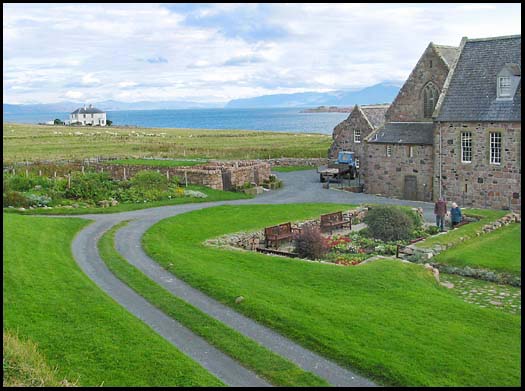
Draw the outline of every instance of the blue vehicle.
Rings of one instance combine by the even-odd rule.
[[[320,175],[320,182],[333,181],[340,182],[343,178],[350,179],[354,179],[358,176],[357,168],[355,164],[354,153],[349,151],[341,151],[338,153],[338,157],[336,161],[329,163],[327,167],[319,167],[317,171]]]

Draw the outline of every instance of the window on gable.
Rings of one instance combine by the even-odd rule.
[[[498,80],[498,97],[510,97],[511,95],[511,77],[505,76],[503,77],[499,77]]]
[[[423,104],[424,118],[431,118],[436,105],[438,100],[439,94],[438,90],[433,83],[429,83],[424,87],[423,94]]]
[[[392,153],[392,147],[391,145],[387,145],[386,148],[386,155],[387,157],[391,157]]]
[[[354,143],[360,143],[361,141],[361,130],[357,129],[354,129]]]
[[[414,154],[414,146],[408,146],[408,156],[409,158],[413,158]]]
[[[461,132],[461,162],[464,163],[471,163],[472,161],[472,133],[470,132]]]
[[[490,132],[490,164],[501,164],[501,158],[502,140],[502,136],[500,132]]]

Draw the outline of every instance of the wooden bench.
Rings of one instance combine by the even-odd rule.
[[[282,241],[286,241],[292,239],[294,235],[297,231],[296,229],[292,229],[290,222],[282,224],[276,226],[268,227],[264,230],[266,246],[268,247],[273,246],[279,247],[279,243]]]
[[[329,230],[331,235],[333,229],[345,227],[345,226],[351,229],[351,221],[344,221],[342,211],[331,213],[320,216],[320,227],[322,232]]]

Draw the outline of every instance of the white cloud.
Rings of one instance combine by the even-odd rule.
[[[214,4],[201,6],[193,11],[170,11],[169,5],[153,4],[89,4],[83,3],[69,4],[51,3],[20,4],[10,3],[3,6],[4,102],[34,101],[51,102],[69,99],[169,100],[182,99],[200,100],[204,97],[218,101],[264,94],[363,87],[386,80],[401,80],[405,79],[430,41],[441,44],[458,45],[462,36],[476,38],[497,35],[519,34],[521,30],[521,4],[273,4]],[[279,26],[282,34],[273,35],[260,27]],[[232,23],[239,23],[239,28],[229,32]],[[70,15],[84,15],[80,19]]]
[[[65,97],[67,98],[74,99],[80,99],[84,97],[84,95],[82,92],[76,91],[68,91],[65,93]]]

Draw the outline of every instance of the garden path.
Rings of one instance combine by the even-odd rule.
[[[116,248],[128,261],[175,295],[258,342],[271,350],[288,358],[304,369],[317,374],[335,386],[376,386],[372,382],[312,352],[205,295],[172,275],[145,254],[141,246],[141,237],[147,229],[160,220],[185,212],[221,205],[258,204],[275,204],[305,202],[344,203],[360,204],[365,203],[393,204],[423,207],[425,220],[433,221],[433,204],[421,202],[392,199],[359,193],[352,193],[322,189],[315,170],[279,173],[285,188],[263,194],[253,199],[167,206],[112,214],[75,215],[95,221],[79,233],[72,244],[74,258],[85,273],[107,293],[132,313],[149,325],[161,335],[228,385],[235,386],[259,386],[268,384],[252,372],[247,370],[175,321],[161,312],[115,277],[107,268],[98,253],[97,243],[103,234],[113,226],[124,220],[135,220],[118,231],[115,236]]]

